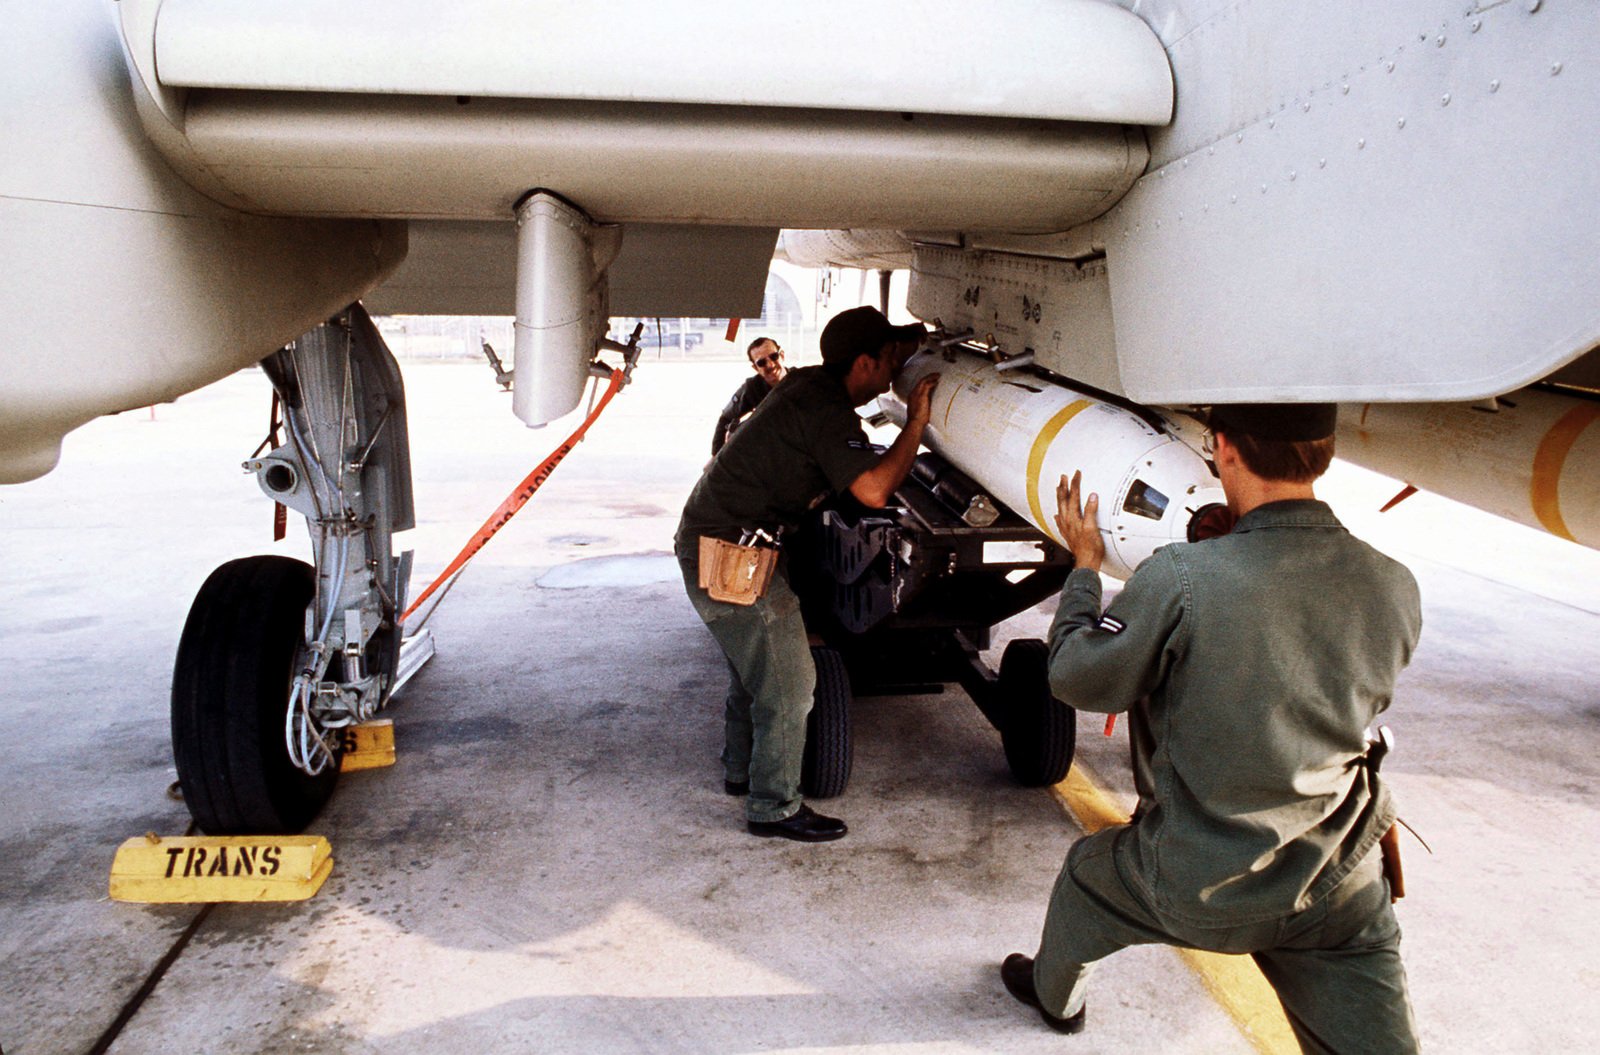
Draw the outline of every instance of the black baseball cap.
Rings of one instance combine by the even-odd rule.
[[[894,342],[923,339],[927,332],[921,322],[897,326],[889,322],[882,312],[871,306],[862,306],[839,313],[827,323],[819,339],[823,363],[849,362],[861,354],[877,355],[884,345]]]
[[[1209,427],[1215,432],[1248,435],[1258,439],[1289,442],[1315,441],[1331,437],[1335,430],[1337,406],[1331,403],[1274,404],[1225,404],[1212,406],[1208,419]]]

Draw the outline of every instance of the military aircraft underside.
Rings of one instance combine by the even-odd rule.
[[[1600,123],[1600,25],[1582,0],[1411,0],[1297,6],[1244,0],[1038,0],[851,9],[848,34],[813,9],[712,1],[594,5],[194,0],[9,0],[1,87],[9,109],[0,190],[0,481],[21,482],[51,470],[63,434],[97,416],[171,399],[258,361],[283,405],[283,431],[251,465],[267,495],[306,517],[316,563],[253,560],[225,564],[201,592],[185,633],[174,684],[175,747],[187,800],[205,830],[290,830],[305,824],[330,787],[336,731],[380,709],[397,680],[409,565],[389,537],[412,524],[405,391],[367,313],[514,314],[513,413],[532,426],[570,413],[593,373],[632,363],[636,350],[604,339],[612,315],[755,316],[769,262],[910,270],[909,309],[932,327],[947,370],[970,373],[929,435],[949,463],[1052,542],[1044,495],[1059,464],[1082,463],[1123,517],[1114,551],[1123,563],[1189,530],[1211,497],[1193,410],[1216,401],[1341,401],[1344,456],[1592,547],[1600,544],[1600,260],[1594,252],[1600,184],[1588,132]]]

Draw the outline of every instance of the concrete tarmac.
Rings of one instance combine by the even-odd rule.
[[[213,566],[251,552],[309,553],[302,525],[273,545],[270,504],[238,466],[266,432],[270,387],[257,372],[242,373],[173,404],[95,422],[69,437],[62,467],[42,481],[0,489],[0,896],[0,1050],[28,1053],[281,1052],[1245,1052],[1273,1049],[1241,1027],[1185,961],[1162,947],[1121,952],[1097,976],[1085,1035],[1061,1039],[1001,990],[996,965],[1008,951],[1033,951],[1049,887],[1078,828],[1053,794],[1012,784],[996,736],[962,692],[858,701],[855,773],[846,794],[819,806],[851,823],[849,838],[819,847],[750,838],[719,781],[722,658],[686,601],[668,548],[679,508],[706,457],[712,420],[747,368],[728,363],[649,363],[529,505],[479,556],[431,619],[440,654],[390,707],[400,757],[395,767],[348,775],[313,829],[333,843],[335,872],[313,900],[291,905],[145,906],[109,902],[105,884],[116,845],[145,831],[181,835],[189,817],[173,798],[167,703],[172,659],[190,600]],[[1422,494],[1380,517],[1373,512],[1399,485],[1341,466],[1320,489],[1356,532],[1414,568],[1424,591],[1425,637],[1389,718],[1400,745],[1385,765],[1406,818],[1433,846],[1431,857],[1408,838],[1403,952],[1426,1048],[1446,1052],[1589,1051],[1600,1032],[1597,783],[1600,723],[1593,672],[1600,663],[1600,555]],[[406,363],[419,526],[400,540],[416,550],[418,591],[496,504],[571,428],[522,429],[483,366]],[[1115,798],[1128,799],[1125,729],[1106,739],[1089,717],[1079,721],[1079,761]],[[1044,633],[1049,604],[1003,626],[996,641]],[[144,1000],[134,999],[165,958],[170,961]]]

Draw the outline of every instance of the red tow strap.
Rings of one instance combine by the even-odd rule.
[[[578,429],[517,486],[474,534],[450,564],[417,598],[399,619],[402,624],[447,580],[461,569],[522,507],[545,482],[557,466],[583,438],[585,434],[623,384],[624,373],[613,369],[608,387]]]

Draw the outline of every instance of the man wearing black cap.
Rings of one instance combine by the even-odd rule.
[[[1210,420],[1215,465],[1236,523],[1230,535],[1165,547],[1142,564],[1102,615],[1099,569],[1104,553],[1094,494],[1079,508],[1080,474],[1060,481],[1056,523],[1076,560],[1051,629],[1050,675],[1053,694],[1076,708],[1101,713],[1129,712],[1140,803],[1132,821],[1077,840],[1055,882],[1036,958],[1012,953],[1000,968],[1006,988],[1061,1033],[1083,1029],[1085,984],[1095,962],[1128,945],[1156,943],[1251,955],[1277,993],[1300,1044],[1308,1052],[1411,1052],[1418,1042],[1398,948],[1399,934],[1377,844],[1395,820],[1395,808],[1368,755],[1366,730],[1391,701],[1396,679],[1417,644],[1421,619],[1417,585],[1407,569],[1348,534],[1312,488],[1333,457],[1334,406],[1233,405],[1214,408]]]
[[[854,409],[884,392],[926,332],[920,324],[894,326],[875,308],[861,307],[836,315],[821,333],[822,366],[795,369],[713,458],[687,501],[674,543],[689,597],[727,657],[731,675],[725,711],[724,786],[730,795],[747,795],[745,813],[750,834],[816,842],[840,838],[848,831],[842,821],[815,813],[801,802],[800,779],[807,720],[815,684],[815,671],[797,598],[787,583],[782,562],[763,595],[748,606],[714,600],[699,585],[699,547],[702,536],[735,543],[752,531],[775,537],[797,525],[806,512],[831,493],[848,492],[865,506],[882,507],[910,472],[927,421],[936,374],[920,381],[907,400],[907,424],[882,456],[872,449]]]

